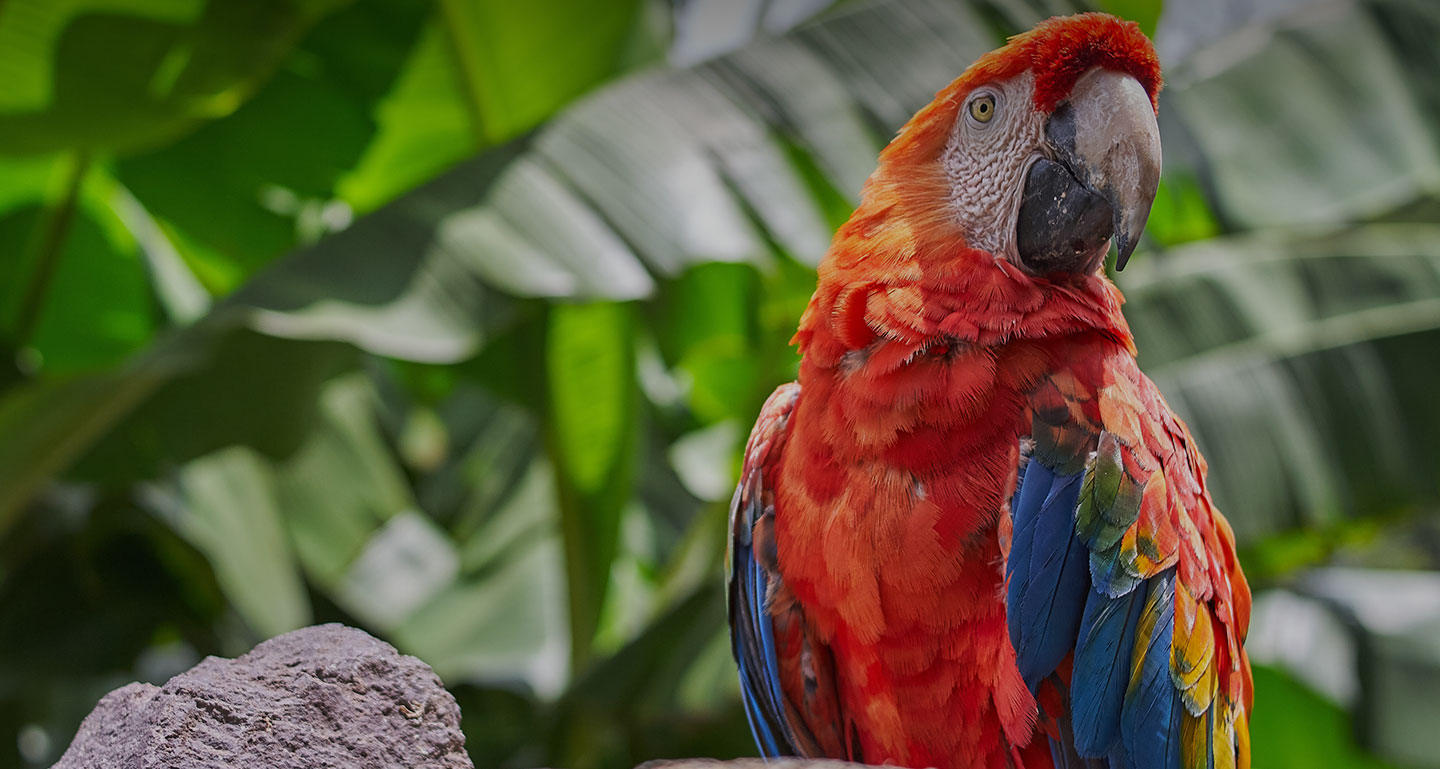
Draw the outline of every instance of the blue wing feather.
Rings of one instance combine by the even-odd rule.
[[[746,446],[740,481],[730,506],[728,559],[728,602],[732,649],[739,668],[745,711],[760,752],[768,758],[793,755],[842,757],[863,763],[858,741],[838,694],[835,660],[828,643],[807,620],[802,606],[785,587],[776,527],[783,514],[775,508],[776,489],[766,483],[779,475],[777,465],[788,437],[789,420],[800,399],[800,385],[792,383],[778,387],[763,407]]]
[[[764,757],[793,756],[793,741],[785,729],[785,699],[780,692],[779,662],[775,649],[775,628],[764,603],[769,589],[769,578],[756,556],[752,528],[760,514],[759,505],[745,495],[741,486],[731,504],[739,519],[732,545],[733,581],[730,587],[730,623],[733,628],[743,628],[743,632],[731,632],[730,639],[740,674],[740,699],[744,705],[744,716],[750,724],[750,732]]]
[[[1033,692],[1037,690],[1041,681],[1056,669],[1072,649],[1089,581],[1087,551],[1075,533],[1074,515],[1084,473],[1058,474],[1038,460],[1031,460],[1021,480],[1012,505],[1015,531],[1007,564],[1007,620],[1021,675]]]
[[[779,666],[775,645],[773,624],[769,619],[765,609],[765,594],[769,584],[759,563],[752,561],[751,570],[754,577],[754,606],[758,608],[754,615],[757,619],[757,632],[762,644],[762,652],[766,667],[765,681],[769,690],[770,701],[778,706],[784,703],[778,674]],[[783,706],[776,709],[783,712]]]
[[[1013,530],[1010,554],[1006,561],[1007,593],[1007,607],[1019,607],[1029,577],[1035,529],[1043,500],[1053,482],[1054,473],[1037,461],[1032,459],[1026,466],[1018,484],[1012,503]],[[1021,637],[1021,615],[1019,611],[1009,611],[1007,618],[1008,630],[1013,645],[1019,649]]]
[[[1032,690],[1036,692],[1041,681],[1058,667],[1073,649],[1086,594],[1089,588],[1087,551],[1075,534],[1073,512],[1079,495],[1082,474],[1056,475],[1037,516],[1029,577],[1020,598],[1021,646],[1017,651],[1021,673]]]
[[[734,542],[734,553],[736,578],[739,582],[734,597],[740,605],[732,607],[732,612],[743,618],[749,634],[732,634],[739,671],[742,699],[753,737],[765,758],[791,755],[787,736],[776,734],[776,726],[783,726],[784,702],[778,675],[779,665],[776,652],[773,625],[765,610],[765,598],[768,587],[768,578],[763,568],[754,557],[753,544],[747,536]],[[745,648],[742,639],[752,639],[759,642],[757,646]]]
[[[1130,769],[1162,769],[1179,765],[1181,703],[1170,676],[1170,653],[1174,622],[1174,570],[1153,578],[1151,582],[1139,627],[1149,630],[1148,637],[1137,638],[1129,685],[1124,699],[1121,716],[1121,735],[1128,752]]]
[[[752,690],[750,682],[750,673],[744,660],[740,659],[738,663],[741,689],[741,698],[752,737],[765,758],[780,756],[779,747],[766,719],[759,711],[759,705],[756,695]]]
[[[1121,711],[1128,680],[1137,624],[1144,606],[1145,589],[1138,588],[1119,598],[1112,598],[1092,589],[1087,597],[1078,637],[1070,690],[1076,748],[1080,755],[1088,757],[1105,756],[1118,743]]]

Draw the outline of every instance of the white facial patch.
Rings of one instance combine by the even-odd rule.
[[[970,245],[1018,263],[1016,225],[1026,174],[1034,160],[1044,156],[1044,117],[1032,105],[1033,77],[1028,71],[1004,83],[989,84],[973,89],[962,106],[941,162],[951,182],[952,206]],[[971,102],[986,97],[994,99],[993,116],[983,123],[972,114]]]

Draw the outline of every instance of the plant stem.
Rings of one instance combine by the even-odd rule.
[[[69,154],[67,176],[59,198],[50,202],[44,212],[31,275],[12,328],[13,339],[17,347],[24,346],[33,336],[76,210],[80,189],[89,166],[89,157],[82,152]]]
[[[570,640],[570,669],[572,677],[578,676],[590,661],[601,609],[595,598],[595,582],[596,566],[592,561],[589,545],[592,538],[584,521],[585,505],[579,494],[565,481],[562,467],[556,464],[555,469],[560,528],[565,562],[567,597],[567,612]],[[552,458],[558,457],[559,453],[552,429],[548,442]]]

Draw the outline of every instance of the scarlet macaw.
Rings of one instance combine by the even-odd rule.
[[[750,438],[731,513],[730,620],[746,710],[763,754],[834,757],[915,767],[1246,767],[1251,674],[1242,645],[1249,621],[1250,593],[1236,560],[1233,533],[1204,490],[1206,466],[1186,428],[1138,368],[1119,293],[1100,268],[1113,238],[1123,267],[1148,216],[1158,183],[1160,156],[1156,111],[1161,79],[1154,48],[1135,24],[1094,13],[1051,19],[979,59],[909,121],[882,154],[856,211],[835,237],[794,340],[803,356],[798,382],[781,386],[766,403]]]

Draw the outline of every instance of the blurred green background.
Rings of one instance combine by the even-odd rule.
[[[102,0],[0,1],[0,767],[48,767],[101,694],[133,679],[160,682],[208,654],[241,654],[258,640],[313,622],[345,621],[431,663],[458,697],[476,766],[620,769],[651,757],[752,755],[725,635],[721,568],[725,514],[743,438],[764,397],[798,366],[787,341],[814,285],[814,267],[893,130],[978,55],[1045,16],[1084,9],[1070,0]],[[1169,82],[1160,99],[1166,173],[1140,255],[1120,278],[1145,368],[1191,425],[1210,462],[1213,495],[1233,522],[1258,599],[1250,647],[1256,663],[1255,766],[1440,767],[1440,133],[1440,2],[1412,0],[1109,0],[1097,6],[1138,20],[1155,37]]]

